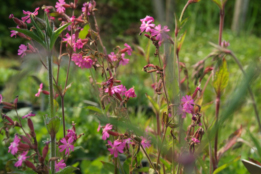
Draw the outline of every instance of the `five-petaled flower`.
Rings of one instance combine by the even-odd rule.
[[[151,34],[152,36],[156,36],[156,40],[161,41],[163,40],[161,39],[165,39],[168,38],[168,35],[165,33],[170,31],[167,26],[164,26],[161,30],[161,26],[159,23],[159,25],[155,27],[155,30],[151,30]]]
[[[117,93],[122,95],[125,94],[126,90],[126,87],[122,85],[117,85],[119,86],[113,86],[111,89],[111,93],[113,94]],[[105,91],[107,94],[109,92],[109,88],[106,88]]]
[[[58,0],[58,2],[56,2],[55,8],[57,8],[57,12],[59,13],[63,13],[65,11],[65,7],[62,6],[65,4],[66,4],[64,0]]]
[[[150,140],[147,139],[143,137],[141,137],[142,141],[141,140],[141,145],[145,148],[147,148],[151,146],[150,142],[151,144]]]
[[[149,20],[151,21],[143,22],[142,23],[140,28],[141,32],[145,32],[143,31],[147,32],[151,32],[152,30],[155,26],[155,24],[150,23],[153,21]]]
[[[23,116],[22,118],[25,118],[35,116],[35,114],[31,113],[28,114]]]
[[[74,150],[74,146],[72,144],[74,140],[73,136],[72,138],[71,136],[68,140],[68,143],[64,137],[61,141],[62,144],[64,144],[59,146],[60,150],[60,152],[63,152],[65,149],[65,154],[69,154],[70,150],[73,151]]]
[[[19,55],[22,57],[26,55],[27,47],[26,45],[22,44],[19,46],[18,52],[18,56]]]
[[[58,162],[55,161],[55,171],[57,172],[66,167],[66,164],[65,164],[63,159]]]
[[[88,69],[92,67],[93,63],[93,61],[90,57],[90,56],[81,57],[83,56],[80,54],[74,53],[72,56],[72,61],[74,61],[77,66],[81,68],[86,68]]]
[[[11,144],[10,144],[8,152],[10,153],[10,151],[12,155],[15,155],[16,154],[18,150],[18,146],[20,142],[21,138],[20,140],[16,134],[14,140]]]
[[[103,134],[102,139],[105,140],[110,137],[109,136],[109,135],[107,131],[111,130],[112,129],[112,125],[110,124],[106,124],[106,125],[103,130]]]
[[[23,9],[23,14],[28,15],[21,18],[23,22],[31,23],[31,19],[30,16],[31,14],[36,16],[37,14],[38,16],[38,11],[40,8],[41,7],[37,7],[34,12],[24,11]]]
[[[154,22],[154,18],[150,16],[146,16],[144,19],[140,19],[141,22],[146,22],[150,21]]]
[[[115,56],[114,52],[110,52],[112,53],[108,55],[109,59],[109,61],[117,61],[118,60],[116,54]]]
[[[132,88],[131,88],[127,91],[125,92],[125,96],[128,98],[132,98],[136,97],[135,91],[133,86]]]
[[[38,92],[34,95],[37,97],[39,97],[42,91],[43,85],[43,83],[41,83],[39,87]]]
[[[15,164],[15,167],[17,167],[21,166],[23,161],[24,161],[29,157],[26,157],[26,156],[28,152],[29,151],[24,151],[23,153],[18,156],[18,160]]]
[[[119,64],[121,65],[125,65],[128,64],[129,60],[130,59],[126,59],[124,58],[125,56],[124,52],[123,54],[122,52]]]
[[[123,153],[124,146],[122,145],[125,144],[117,140],[116,139],[112,145],[112,142],[110,141],[108,141],[108,144],[112,147],[107,149],[110,151],[110,154],[114,155],[115,159],[118,155],[118,152]]]

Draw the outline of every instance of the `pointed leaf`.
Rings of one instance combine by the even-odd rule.
[[[103,113],[101,109],[94,106],[87,106],[86,108],[90,110],[95,111],[101,114]]]
[[[107,162],[101,161],[103,165],[104,169],[106,169],[106,171],[109,171],[114,173],[114,168],[115,168],[114,164]]]
[[[233,160],[217,168],[213,173],[214,174],[216,174],[220,172],[231,165],[232,164],[237,161],[242,157],[240,156],[237,157]]]
[[[24,34],[29,37],[31,38],[42,45],[45,49],[46,48],[46,44],[45,44],[44,40],[43,40],[39,37],[33,32],[26,29],[15,28],[13,27],[9,29],[16,31],[17,31]]]
[[[46,30],[47,34],[51,39],[52,33],[53,35],[52,28],[50,26],[50,24],[47,16],[46,19]]]
[[[215,89],[215,90],[217,93],[220,92],[225,89],[225,88],[228,84],[229,73],[227,69],[227,63],[224,59],[222,65],[219,70],[216,74],[216,77],[214,82],[213,85]]]
[[[225,4],[227,0],[213,0],[213,2],[214,2],[218,5],[220,9],[223,9]]]
[[[152,99],[149,95],[146,94],[146,96],[149,100],[153,106],[154,109],[156,113],[159,113],[159,106],[156,101]]]
[[[186,30],[181,37],[178,42],[178,50],[180,50],[182,45],[183,45],[184,40],[186,35]]]
[[[43,41],[45,37],[44,34],[41,29],[37,24],[34,19],[32,15],[30,15],[31,21],[34,26],[36,29],[36,31],[39,37],[40,37]]]
[[[58,174],[72,174],[75,170],[79,170],[80,169],[70,166],[68,166],[63,169],[55,173]]]
[[[79,38],[81,39],[85,39],[88,33],[90,28],[89,24],[85,25],[83,29],[79,32]]]
[[[257,138],[253,136],[251,132],[248,132],[252,141],[254,144],[257,150],[259,157],[261,157],[261,148],[260,143]]]
[[[58,28],[58,29],[53,32],[52,36],[51,36],[49,49],[52,49],[57,39],[62,32],[63,31],[72,23],[68,23],[64,25]]]
[[[55,117],[51,118],[51,120],[47,123],[46,127],[47,125],[47,129],[49,133],[55,133],[55,134],[59,131],[60,123],[60,118],[58,117]]]

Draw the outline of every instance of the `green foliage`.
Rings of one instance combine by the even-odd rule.
[[[85,25],[83,29],[79,32],[79,38],[81,39],[85,39],[89,31],[90,27],[88,24],[86,25]]]
[[[229,75],[227,67],[227,62],[224,60],[219,70],[216,74],[215,80],[213,84],[213,85],[215,89],[216,93],[219,93],[225,89],[228,84],[229,76]]]
[[[77,171],[77,168],[70,166],[68,166],[63,169],[55,173],[58,174],[72,174],[72,171],[73,173],[76,169]]]

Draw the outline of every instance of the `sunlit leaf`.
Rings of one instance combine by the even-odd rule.
[[[94,106],[87,106],[86,108],[90,110],[95,111],[101,114],[103,113],[101,109]]]
[[[213,0],[213,2],[214,2],[218,5],[220,9],[224,9],[223,8],[227,0]]]
[[[147,99],[148,98],[152,105],[155,112],[155,113],[159,113],[159,106],[156,101],[151,98],[153,97],[150,97],[150,96],[146,94]]]
[[[180,50],[182,46],[185,39],[186,34],[186,30],[181,37],[178,42],[178,48],[176,49]]]
[[[87,35],[90,28],[89,24],[85,25],[83,29],[79,32],[79,38],[81,39],[85,39]]]
[[[242,157],[240,156],[237,157],[233,160],[217,168],[213,173],[214,174],[216,174],[220,172],[231,165],[232,164],[237,161]]]
[[[79,170],[80,169],[70,166],[68,166],[63,169],[55,173],[58,174],[72,174],[75,170]]]
[[[114,164],[107,162],[101,161],[103,165],[103,166],[106,170],[114,173],[115,166],[114,165]]]
[[[229,74],[227,67],[227,63],[224,59],[222,65],[219,70],[216,74],[216,76],[215,80],[213,84],[214,87],[216,92],[218,93],[225,89],[225,88],[228,84]]]

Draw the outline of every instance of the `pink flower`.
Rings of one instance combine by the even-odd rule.
[[[119,63],[120,65],[124,65],[128,64],[129,60],[130,59],[126,59],[124,58],[125,54],[123,52],[121,55],[121,59]]]
[[[92,59],[90,59],[90,56],[82,57],[82,55],[80,54],[74,53],[72,56],[72,61],[74,61],[77,66],[81,68],[86,68],[88,69],[92,67],[93,63]]]
[[[69,43],[70,46],[74,48],[74,52],[76,48],[74,47],[75,41],[75,34],[72,35],[72,38],[67,32],[65,36],[67,37],[62,39],[62,40],[68,43],[67,44],[66,47]]]
[[[125,92],[125,96],[128,98],[132,98],[136,97],[135,91],[133,86],[132,88],[131,88],[127,91]]]
[[[65,154],[69,154],[70,150],[73,151],[74,150],[74,146],[72,144],[74,140],[73,136],[72,138],[71,136],[68,140],[68,143],[64,137],[61,141],[61,143],[62,143],[64,144],[59,146],[60,150],[60,152],[61,152],[65,150]]]
[[[30,15],[32,14],[36,16],[37,14],[38,16],[38,10],[41,8],[37,7],[34,12],[24,11],[23,9],[23,14],[28,15],[24,17],[22,17],[22,21],[24,22],[31,23],[31,20]]]
[[[92,9],[92,5],[89,1],[88,3],[84,3],[82,8],[82,12],[85,13],[86,13],[86,8],[88,13],[86,14],[89,15],[90,15],[90,10]]]
[[[190,140],[196,143],[200,143],[200,141],[198,139],[194,138],[193,138]]]
[[[81,39],[78,39],[77,42],[76,42],[74,47],[75,49],[75,51],[77,47],[77,49],[79,49],[83,48],[83,44]],[[75,47],[76,47],[76,48],[75,48]]]
[[[110,61],[117,61],[118,60],[116,54],[115,56],[114,52],[110,52],[112,53],[108,55]]]
[[[74,140],[77,140],[77,136],[74,130],[72,129],[68,129],[67,132],[66,139],[68,139],[72,137]]]
[[[186,112],[183,111],[183,108],[180,104],[178,111],[179,114],[182,115],[182,118],[186,118]]]
[[[123,45],[127,48],[122,49],[127,51],[124,52],[127,52],[128,55],[131,55],[132,51],[133,51],[131,47],[126,43]]]
[[[129,144],[127,145],[130,146],[128,145],[132,143],[132,139],[130,138],[128,138],[124,140],[124,144]],[[126,145],[124,145],[124,146],[125,146]]]
[[[109,136],[109,135],[107,131],[111,130],[113,126],[110,124],[106,124],[106,125],[103,130],[103,134],[102,139],[105,140],[110,137]]]
[[[99,132],[101,127],[100,123],[100,121],[97,129],[97,132]]]
[[[185,97],[183,96],[181,100],[182,102],[182,107],[183,105],[182,111],[188,113],[192,113],[194,104],[194,101],[191,96],[187,95]]]
[[[57,8],[57,12],[59,13],[63,13],[65,11],[65,7],[62,6],[67,3],[64,2],[64,0],[57,0],[60,2],[56,2],[55,8]]]
[[[168,37],[169,36],[165,33],[170,31],[167,26],[164,26],[161,30],[161,26],[159,23],[159,25],[155,27],[155,30],[151,30],[151,34],[152,36],[156,36],[156,38],[158,41],[162,41],[163,37],[164,39]]]
[[[22,57],[26,55],[27,47],[26,45],[22,44],[19,46],[18,53],[18,55],[22,55],[20,56]]]
[[[154,18],[150,16],[146,16],[144,19],[140,19],[141,22],[146,22],[150,21],[154,22]]]
[[[16,39],[16,35],[19,33],[17,31],[13,30],[11,30],[11,36],[10,34],[11,37],[15,36]],[[17,28],[19,28],[18,25]]]
[[[0,93],[0,103],[2,103],[2,95]]]
[[[55,171],[57,172],[66,167],[66,164],[65,164],[63,159],[58,162],[58,164],[55,160]]]
[[[142,141],[141,140],[141,145],[145,148],[147,148],[151,146],[151,145],[150,142],[151,144],[150,140],[145,139],[147,138],[141,137]]]
[[[14,166],[17,167],[21,166],[23,161],[25,161],[27,157],[26,156],[28,152],[29,151],[25,151],[20,155],[18,156],[18,160],[15,164]]]
[[[23,116],[22,118],[25,118],[35,116],[35,114],[31,113],[28,114]]]
[[[41,83],[38,90],[38,93],[35,94],[36,97],[39,97],[41,92],[42,92],[43,84],[44,83]]]
[[[21,138],[20,140],[16,134],[14,140],[11,144],[10,144],[8,152],[10,153],[11,150],[11,154],[14,155],[16,154],[18,150],[18,146],[20,142]]]
[[[113,86],[111,89],[112,94],[118,93],[122,95],[126,92],[126,87],[122,85],[117,85],[119,86]],[[106,87],[105,92],[108,93],[109,91],[108,87],[107,89]]]
[[[115,159],[118,155],[118,152],[123,153],[124,146],[122,146],[122,142],[121,142],[117,140],[115,141],[114,142],[112,145],[111,141],[108,141],[108,144],[112,147],[107,149],[110,151],[110,154],[114,155]]]
[[[143,31],[148,32],[152,31],[152,28],[154,28],[155,24],[151,24],[152,21],[147,21],[149,22],[142,22],[141,27],[140,28],[141,32],[145,32]]]

